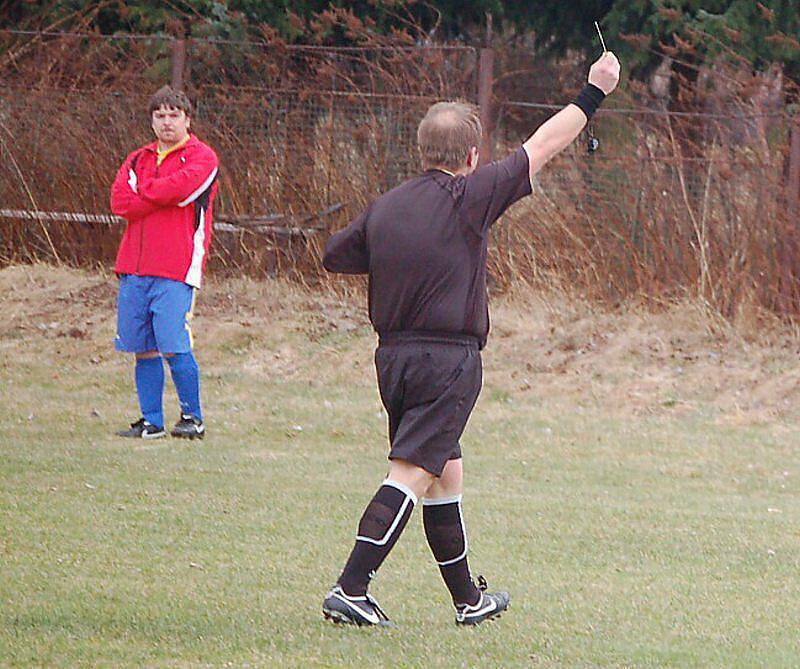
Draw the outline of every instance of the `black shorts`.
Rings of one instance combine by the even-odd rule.
[[[411,333],[391,333],[383,336],[374,356],[381,398],[389,417],[390,459],[402,459],[422,468],[439,477],[447,461],[461,457],[460,439],[481,389],[482,381],[481,358],[477,339],[465,336]]]

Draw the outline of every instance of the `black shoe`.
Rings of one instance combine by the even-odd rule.
[[[143,418],[141,418],[130,425],[130,429],[118,431],[115,434],[119,436],[131,438],[153,439],[165,437],[166,433],[163,427],[158,427],[150,423]]]
[[[492,619],[497,617],[508,608],[510,600],[510,595],[506,592],[489,593],[485,592],[487,588],[487,584],[483,576],[479,576],[478,581],[481,596],[478,602],[474,605],[460,604],[456,606],[456,616],[455,623],[461,625],[476,625],[484,621]]]
[[[174,426],[170,433],[173,437],[193,439],[203,439],[205,432],[205,427],[202,421],[190,414],[181,414],[181,418]]]
[[[389,627],[396,627],[380,607],[375,599],[369,594],[357,597],[352,597],[344,593],[340,586],[336,585],[330,590],[323,603],[322,610],[325,618],[335,623],[350,624],[360,626],[371,626],[375,625]]]

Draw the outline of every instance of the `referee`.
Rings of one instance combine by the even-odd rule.
[[[457,625],[473,625],[496,616],[509,606],[508,592],[488,593],[482,576],[474,583],[467,563],[467,541],[462,510],[462,456],[459,441],[482,385],[481,355],[489,330],[486,285],[487,247],[490,227],[512,203],[530,194],[533,175],[576,138],[606,96],[618,86],[620,65],[614,54],[606,51],[589,69],[588,83],[574,101],[542,124],[521,147],[505,159],[477,168],[482,129],[475,107],[461,102],[440,102],[430,107],[418,128],[418,144],[425,172],[377,198],[363,213],[328,241],[322,263],[329,272],[369,275],[369,315],[380,340],[374,357],[380,394],[389,418],[389,472],[360,518],[355,545],[338,580],[323,602],[324,617],[337,622],[361,625],[390,625],[389,619],[367,590],[369,582],[397,541],[416,506],[421,500],[425,535],[455,605]]]

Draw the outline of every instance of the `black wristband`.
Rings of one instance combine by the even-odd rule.
[[[587,84],[578,95],[572,103],[577,106],[582,110],[587,117],[587,119],[591,119],[594,114],[602,103],[606,96],[600,88],[592,84]]]

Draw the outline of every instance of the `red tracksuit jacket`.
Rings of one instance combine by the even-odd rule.
[[[165,277],[199,287],[212,233],[212,206],[217,190],[218,158],[210,147],[192,135],[186,144],[166,156],[161,165],[157,166],[157,142],[147,145],[131,153],[120,168],[111,191],[111,209],[114,214],[124,217],[128,222],[117,256],[114,271],[118,274]],[[137,176],[136,193],[129,184],[131,168]]]

